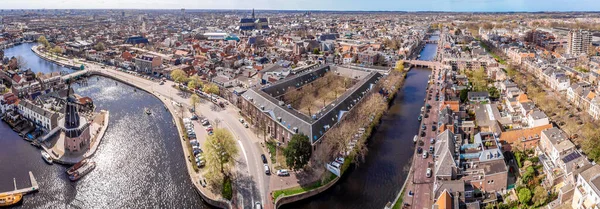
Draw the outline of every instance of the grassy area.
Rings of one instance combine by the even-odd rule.
[[[276,146],[274,141],[268,141],[267,143],[266,141],[267,149],[268,147],[270,154],[271,152],[271,157],[270,157],[273,164],[275,164],[277,162],[276,157]]]
[[[393,206],[392,209],[400,209],[402,207],[403,203],[403,199],[405,192],[403,188],[401,195],[400,193],[400,196]]]
[[[278,199],[276,198],[282,195],[287,196],[298,194],[318,188],[324,185],[325,185],[335,179],[336,177],[333,173],[329,172],[326,172],[324,178],[322,178],[322,179],[307,185],[303,186],[298,186],[281,190],[274,191],[273,194],[273,198]]]
[[[231,179],[229,177],[225,177],[223,184],[222,192],[222,196],[226,199],[231,200],[233,196],[233,192]]]
[[[490,46],[489,46],[484,42],[483,41],[479,41],[481,46],[495,59],[500,63],[500,64],[505,65],[507,64],[506,60],[505,60],[498,55],[493,52],[492,51]]]

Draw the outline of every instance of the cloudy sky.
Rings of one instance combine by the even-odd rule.
[[[258,9],[305,10],[347,10],[388,11],[475,11],[492,12],[515,11],[600,11],[600,0],[0,0],[0,9],[101,9],[105,8],[116,9],[178,9],[182,8],[191,9],[249,9],[254,8]]]

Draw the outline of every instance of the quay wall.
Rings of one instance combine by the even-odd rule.
[[[162,99],[160,95],[148,89],[144,86],[139,85],[133,82],[129,82],[124,79],[118,77],[102,71],[88,70],[87,73],[89,75],[96,75],[105,77],[116,80],[123,83],[140,89],[152,95],[164,103],[167,108],[173,117],[176,117],[176,112],[171,105],[167,104],[167,98]],[[194,182],[191,174],[194,172],[189,165],[189,163],[186,159],[186,166],[188,170],[189,175],[188,176],[193,184],[196,191],[203,199],[207,203],[215,207],[223,208],[227,209],[232,208],[231,203],[228,201],[217,199],[212,198],[208,196],[199,188],[200,186],[198,182]],[[43,55],[38,52],[35,46],[32,49],[33,52],[41,58],[50,62],[51,62],[72,67],[77,67],[70,64],[47,58]],[[187,150],[184,143],[183,136],[181,132],[183,124],[180,124],[179,120],[175,120],[181,142],[182,148],[184,149],[184,153]]]

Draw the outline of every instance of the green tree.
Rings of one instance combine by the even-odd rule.
[[[37,40],[38,43],[42,44],[45,48],[49,48],[50,47],[50,43],[48,41],[45,36],[40,36]]]
[[[57,54],[62,54],[63,50],[62,49],[60,46],[54,46],[56,47],[52,48],[51,52]]]
[[[94,49],[97,51],[104,51],[105,49],[105,45],[101,42],[100,42],[98,43],[94,46]]]
[[[175,82],[180,83],[185,83],[187,81],[188,77],[186,73],[184,71],[180,69],[176,69],[171,72],[171,77]]]
[[[196,105],[200,102],[200,97],[196,94],[194,92],[190,98],[190,102],[192,106],[194,109],[194,110],[196,109]]]
[[[300,169],[307,165],[310,159],[312,152],[312,147],[308,137],[303,134],[294,134],[292,138],[288,144],[288,146],[284,149],[284,153],[283,153],[286,158],[286,163],[291,169],[296,170]]]
[[[524,187],[519,190],[518,195],[519,200],[522,204],[526,204],[527,205],[530,201],[532,197],[531,191],[528,188]]]
[[[485,70],[483,67],[473,71],[472,78],[472,80],[474,91],[485,91],[487,88],[488,83],[487,80]]]
[[[314,48],[313,53],[314,54],[320,54],[320,52],[319,48]]]
[[[488,88],[489,97],[492,98],[496,99],[500,98],[500,93],[496,87],[492,87]]]
[[[404,70],[404,61],[400,60],[401,61],[397,61],[396,65],[395,70],[399,72],[403,72]]]
[[[219,87],[216,85],[211,83],[209,84],[204,85],[203,90],[205,93],[214,94],[218,94],[219,92]]]
[[[466,102],[468,98],[468,94],[469,90],[465,88],[466,89],[463,89],[461,90],[459,95],[460,99],[460,100],[462,103]]]
[[[534,194],[532,200],[535,206],[541,206],[545,204],[548,199],[548,193],[543,187],[538,185],[539,186],[536,186],[534,190]]]
[[[225,129],[219,128],[214,130],[214,134],[209,136],[206,142],[205,150],[206,152],[205,157],[206,161],[206,165],[208,168],[208,172],[215,173],[220,172],[220,174],[224,174],[229,171],[230,168],[234,166],[235,158],[239,155],[238,150],[237,143],[231,133]]]

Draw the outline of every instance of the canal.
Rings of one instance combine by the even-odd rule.
[[[13,178],[15,178],[18,189],[30,186],[28,171],[32,171],[40,186],[40,192],[25,196],[21,208],[209,208],[195,191],[188,175],[180,142],[171,114],[165,110],[161,101],[148,93],[141,91],[134,91],[133,87],[107,78],[94,76],[88,79],[88,84],[82,86],[75,84],[73,88],[77,94],[91,97],[99,110],[110,110],[109,126],[97,152],[92,158],[98,164],[95,170],[77,182],[70,182],[65,173],[66,167],[59,165],[48,165],[42,160],[39,150],[23,140],[4,123],[0,121],[0,182],[0,192],[14,190]],[[29,50],[20,50],[22,57],[38,57]],[[149,116],[143,113],[146,106],[154,113]],[[38,63],[47,61],[31,59],[30,63]],[[42,72],[51,72],[47,69],[40,68]],[[49,66],[39,63],[40,67]],[[16,52],[10,49],[6,51]]]
[[[47,61],[40,58],[34,53],[30,49],[38,43],[24,43],[4,50],[5,56],[9,58],[13,57],[21,57],[25,62],[25,69],[31,68],[34,73],[41,72],[45,74],[53,72],[61,72],[70,73],[75,71],[69,68],[63,67]]]
[[[323,193],[302,201],[282,206],[282,208],[294,209],[299,208],[347,209],[382,208],[386,205],[388,201],[393,201],[403,185],[410,168],[410,163],[414,151],[413,137],[417,134],[419,127],[418,117],[425,98],[427,85],[431,70],[422,68],[412,68],[408,73],[403,86],[399,91],[386,115],[382,119],[381,123],[368,142],[368,154],[364,162],[360,163],[358,167],[351,167],[333,187]],[[420,53],[420,60],[433,60],[437,50],[437,44],[427,44]],[[438,39],[438,36],[432,36],[430,40]]]

